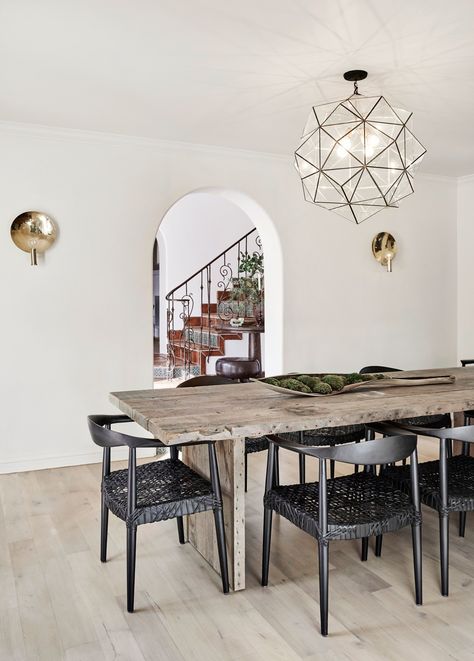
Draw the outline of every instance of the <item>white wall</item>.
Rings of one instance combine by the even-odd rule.
[[[362,364],[382,362],[408,368],[451,365],[456,360],[456,187],[453,181],[418,176],[416,194],[404,201],[400,210],[385,211],[359,227],[304,202],[291,159],[227,150],[60,131],[1,125],[0,130],[1,214],[4,234],[0,244],[2,323],[0,327],[1,364],[0,471],[87,461],[96,457],[84,420],[88,413],[113,411],[108,401],[108,391],[152,387],[152,247],[158,221],[176,200],[194,189],[213,187],[240,191],[249,197],[237,198],[259,227],[264,243],[267,273],[278,265],[281,246],[283,270],[266,280],[267,313],[284,319],[283,329],[276,326],[266,335],[268,372],[297,369],[314,370],[357,370]],[[45,210],[57,219],[60,237],[39,268],[30,268],[28,255],[18,252],[8,237],[9,224],[18,213],[30,209]],[[381,230],[393,231],[401,248],[389,275],[370,256],[372,235]]]
[[[353,370],[369,364],[390,365],[406,369],[452,366],[456,361],[456,181],[419,176],[415,182],[415,194],[403,201],[398,209],[387,209],[358,226],[339,222],[337,216],[318,211],[305,215],[301,227],[293,232],[305,238],[292,247],[293,254],[285,260],[285,282],[293,289],[285,307],[285,317],[293,322],[286,326],[285,364],[296,369]],[[374,259],[371,252],[372,238],[380,231],[389,231],[396,237],[399,250],[393,265],[393,273],[387,273]],[[304,283],[300,288],[294,285],[298,282]],[[282,236],[283,245],[288,241]]]
[[[474,176],[459,179],[458,190],[458,285],[457,289],[458,299],[458,359],[465,358],[474,358],[474,262],[473,257],[474,235],[473,205],[474,193]]]

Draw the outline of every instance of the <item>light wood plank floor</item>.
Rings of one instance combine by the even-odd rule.
[[[360,563],[358,542],[335,542],[330,545],[330,636],[323,640],[318,631],[317,560],[315,540],[275,516],[269,588],[259,587],[262,516],[262,490],[266,454],[249,456],[249,492],[247,496],[247,591],[223,596],[219,578],[189,545],[178,545],[175,521],[139,527],[137,573],[136,614],[130,615],[125,612],[125,543],[123,523],[111,516],[108,564],[101,565],[98,556],[100,466],[93,465],[0,476],[0,659],[4,661],[28,659],[86,661],[109,659],[164,661],[182,660],[221,661],[348,659],[438,660],[474,658],[474,518],[468,518],[467,535],[463,541],[456,534],[457,515],[451,521],[451,597],[442,599],[439,592],[437,515],[424,509],[424,607],[414,606],[410,530],[385,536],[382,558],[375,558],[371,549],[368,563]],[[296,456],[281,452],[282,480],[297,481]],[[423,441],[420,460],[436,456],[434,445]],[[308,461],[308,472],[314,477],[317,462]]]

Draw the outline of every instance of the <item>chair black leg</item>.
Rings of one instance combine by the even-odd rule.
[[[361,560],[363,561],[367,561],[368,557],[368,541],[369,543],[368,537],[363,537],[365,538],[362,538]]]
[[[335,475],[335,460],[330,460],[330,478],[333,479],[334,479]]]
[[[127,527],[127,611],[131,613],[134,611],[135,574],[136,558],[136,535],[137,531],[136,526]]]
[[[417,605],[422,605],[422,546],[421,525],[412,525],[413,556],[414,562],[415,592],[415,600]]]
[[[275,456],[274,477],[274,482],[273,486],[279,486],[280,482],[279,471],[279,450],[278,445],[275,449]]]
[[[214,516],[215,522],[218,551],[222,582],[223,591],[225,594],[229,593],[229,584],[228,567],[226,546],[225,537],[225,533],[223,513],[221,508],[214,510]]]
[[[319,547],[319,582],[320,604],[320,621],[321,633],[324,637],[328,635],[328,588],[329,566],[329,557],[328,553],[329,549],[328,544],[320,541],[318,545]]]
[[[268,585],[269,568],[271,543],[272,521],[273,510],[265,507],[264,510],[263,542],[262,553],[262,572],[261,583],[263,587]]]
[[[466,518],[467,513],[465,512],[460,512],[459,515],[459,536],[463,537],[465,536]]]
[[[100,558],[101,562],[106,562],[107,558],[107,547],[108,529],[108,525],[109,511],[105,503],[104,497],[102,494],[101,507],[101,528],[100,551]]]
[[[245,483],[244,489],[246,493],[248,489],[248,456],[247,452],[245,452],[244,465],[244,485]]]
[[[448,596],[449,590],[449,516],[440,514],[439,519],[440,545],[441,584],[441,594],[444,596]]]
[[[354,473],[358,473],[359,471],[359,466],[360,465],[356,464],[354,466]],[[356,443],[360,443],[360,440],[357,440]]]
[[[177,517],[177,523],[178,533],[179,543],[181,544],[185,544],[184,527],[183,521],[183,517],[179,516],[181,517]]]
[[[107,558],[107,549],[108,527],[109,511],[105,501],[104,484],[104,479],[110,474],[111,452],[111,447],[104,447],[103,451],[102,474],[101,510],[101,527],[100,550],[100,558],[101,562],[106,562]],[[110,425],[107,425],[108,429],[110,429]]]
[[[383,535],[378,535],[376,536],[375,549],[375,556],[377,557],[381,557],[382,549]]]
[[[300,484],[304,484],[306,480],[305,471],[305,455],[301,453],[299,453],[299,476]]]

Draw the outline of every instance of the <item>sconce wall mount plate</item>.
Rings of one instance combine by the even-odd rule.
[[[21,214],[15,218],[11,226],[10,232],[12,240],[18,248],[31,254],[31,265],[37,265],[37,254],[45,252],[54,242],[57,236],[57,229],[56,225],[50,216],[42,212],[34,211],[28,211]]]
[[[386,267],[388,272],[392,272],[392,262],[396,255],[398,250],[395,238],[388,232],[379,232],[374,238],[372,242],[372,252],[374,257],[382,266]]]

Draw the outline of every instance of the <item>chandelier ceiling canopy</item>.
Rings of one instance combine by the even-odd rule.
[[[358,224],[386,207],[398,207],[398,202],[414,192],[413,176],[424,155],[426,150],[413,134],[411,128],[412,113],[400,108],[393,108],[383,96],[364,96],[359,94],[357,82],[367,77],[367,71],[351,71],[344,74],[346,80],[354,82],[354,94],[345,100],[314,106],[307,121],[300,144],[295,153],[295,165],[302,181],[305,200],[332,211]]]

